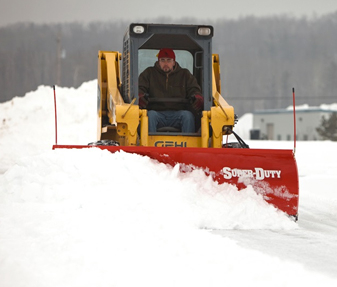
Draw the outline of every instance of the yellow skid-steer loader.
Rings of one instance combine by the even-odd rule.
[[[173,165],[180,163],[180,171],[185,172],[194,168],[201,168],[219,184],[226,182],[236,185],[239,190],[249,185],[253,186],[255,191],[263,195],[265,200],[297,220],[298,210],[298,197],[299,191],[297,167],[293,150],[265,149],[250,149],[233,129],[237,120],[234,110],[221,95],[220,68],[219,56],[212,53],[212,41],[214,30],[212,26],[204,25],[174,25],[134,23],[129,25],[123,40],[123,54],[116,51],[98,51],[97,126],[97,141],[87,146],[63,145],[54,144],[53,148],[89,148],[94,146],[114,152],[121,150],[132,153],[148,156],[161,162]],[[196,114],[196,130],[192,133],[185,133],[169,127],[160,129],[149,134],[147,110],[139,108],[138,78],[141,72],[146,68],[153,65],[156,60],[156,56],[161,48],[169,48],[174,50],[177,61],[184,68],[188,69],[195,77],[201,89],[204,100],[203,112]],[[231,143],[224,142],[224,138],[231,134],[235,135],[237,142]]]

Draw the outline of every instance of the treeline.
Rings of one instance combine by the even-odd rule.
[[[337,12],[314,20],[286,18],[247,18],[236,21],[220,21],[215,24],[216,29],[213,46],[221,56],[221,64],[223,93],[232,105],[243,112],[265,109],[285,108],[292,104],[292,88],[295,87],[296,104],[321,105],[319,104],[337,102]]]
[[[0,29],[0,69],[1,73],[0,84],[0,101],[3,102],[9,100],[15,96],[23,96],[27,92],[35,89],[40,85],[52,85],[56,84],[67,87],[77,87],[86,81],[97,78],[97,58],[98,50],[121,50],[122,44],[122,39],[127,23],[93,23],[86,25],[75,23],[71,24],[37,25],[29,23],[23,23],[6,27]]]
[[[260,109],[277,108],[284,108],[292,104],[292,87],[296,89],[297,104],[320,105],[318,104],[337,102],[337,12],[315,19],[297,19],[286,17],[255,18],[249,17],[236,20],[221,20],[205,23],[200,23],[195,19],[182,19],[175,23],[210,24],[216,28],[213,43],[213,52],[220,54],[222,89],[222,93],[230,104],[234,106],[238,115]],[[45,25],[39,25],[23,23],[0,28],[0,102],[8,101],[15,96],[22,96],[27,92],[35,89],[40,85],[52,85],[56,84],[67,87],[79,87],[83,82],[97,78],[97,50],[113,50],[122,51],[122,40],[129,22],[87,23],[87,25],[76,23]],[[155,23],[173,23],[172,19],[156,19]]]

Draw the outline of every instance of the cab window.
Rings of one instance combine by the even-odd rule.
[[[157,55],[160,51],[156,49],[140,49],[138,52],[138,75],[148,67],[152,67],[157,60]],[[181,50],[174,50],[176,56],[176,60],[182,68],[186,68],[187,69],[193,74],[193,57],[191,53],[187,51]]]

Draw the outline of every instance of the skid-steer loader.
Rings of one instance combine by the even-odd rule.
[[[263,196],[265,200],[290,216],[297,219],[298,209],[298,195],[299,191],[297,166],[292,150],[266,149],[250,149],[233,130],[235,124],[237,120],[233,107],[229,105],[221,95],[220,68],[219,56],[212,53],[212,39],[214,32],[213,26],[203,25],[174,25],[133,23],[129,25],[123,40],[123,53],[111,51],[98,51],[97,141],[86,146],[62,145],[55,144],[52,148],[81,148],[96,147],[114,152],[121,150],[150,157],[164,163],[172,165],[179,163],[181,172],[187,172],[192,169],[200,168],[220,184],[225,182],[236,185],[239,190],[251,184],[255,191]],[[174,50],[177,62],[184,68],[188,69],[196,78],[201,88],[204,99],[203,113],[195,114],[196,122],[196,129],[194,133],[183,133],[178,130],[166,127],[149,134],[147,110],[139,108],[138,101],[138,76],[146,68],[155,64],[157,52],[162,48],[169,48]],[[238,140],[234,143],[228,143],[224,138],[233,133]]]

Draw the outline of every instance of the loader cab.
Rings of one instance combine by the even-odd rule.
[[[213,27],[205,25],[173,25],[132,23],[128,28],[123,39],[122,93],[122,96],[125,102],[129,103],[136,98],[138,104],[138,75],[149,66],[153,66],[157,59],[157,54],[161,48],[169,48],[173,49],[176,55],[176,60],[183,68],[187,68],[196,78],[201,88],[202,93],[204,97],[204,110],[209,110],[212,105],[212,47]]]

